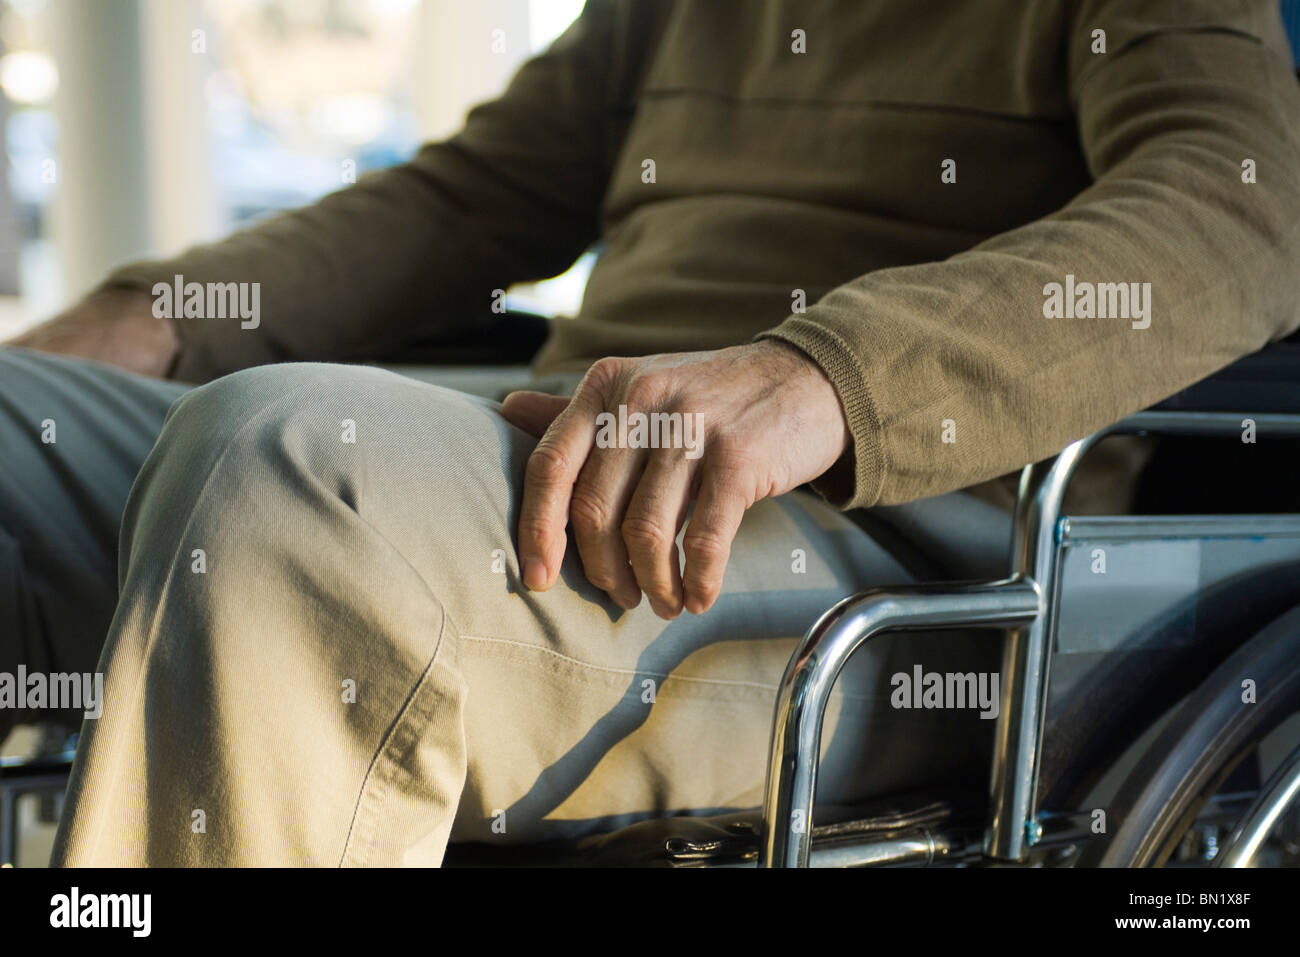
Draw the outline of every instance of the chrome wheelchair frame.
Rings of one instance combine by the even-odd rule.
[[[56,806],[61,806],[61,796],[67,785],[75,749],[66,746],[55,753],[42,754],[29,759],[0,758],[0,865],[14,863],[18,844],[18,810],[20,798],[30,795],[41,797],[57,797]]]
[[[812,815],[823,717],[833,685],[849,656],[885,632],[997,626],[1007,631],[1003,655],[1003,681],[991,769],[987,826],[978,851],[962,835],[927,831],[838,842],[816,861],[817,865],[929,863],[945,857],[977,856],[990,863],[1022,863],[1044,832],[1036,807],[1049,671],[1059,608],[1064,493],[1074,470],[1087,451],[1104,437],[1117,434],[1216,437],[1238,434],[1244,417],[1254,421],[1260,434],[1300,439],[1300,414],[1152,411],[1139,413],[1072,444],[1055,457],[1024,468],[1013,523],[1010,576],[999,580],[874,588],[842,600],[821,616],[798,645],[782,679],[775,708],[757,864],[763,867],[806,867],[812,863]],[[1300,797],[1300,752],[1298,748],[1263,788],[1215,859],[1216,866],[1249,866],[1262,841],[1282,813]]]

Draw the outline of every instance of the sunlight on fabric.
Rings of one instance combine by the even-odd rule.
[[[543,49],[564,31],[580,13],[584,4],[584,0],[529,0],[529,29],[531,50],[535,53]]]

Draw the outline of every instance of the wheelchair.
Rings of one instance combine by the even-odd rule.
[[[763,808],[720,815],[657,818],[577,840],[513,847],[454,844],[447,850],[447,866],[814,866],[1256,866],[1300,863],[1300,509],[1294,499],[1300,437],[1300,335],[1241,360],[1162,404],[1077,441],[1021,473],[1006,577],[990,581],[941,582],[872,589],[842,599],[813,623],[788,662],[775,703]],[[1003,641],[1000,695],[987,792],[958,788],[882,798],[861,806],[814,808],[822,719],[834,683],[848,657],[887,632],[931,633],[942,629],[983,630]],[[1187,444],[1215,436],[1291,452],[1292,458],[1272,458],[1281,506],[1272,514],[1065,516],[1061,505],[1072,474],[1089,449],[1110,435],[1154,435]],[[55,735],[35,757],[0,759],[0,863],[15,862],[20,798],[37,797],[43,821],[57,821],[76,738]],[[512,315],[509,341],[518,345],[517,363],[544,338],[545,319]],[[502,361],[499,329],[462,353],[464,362]],[[497,384],[522,385],[525,369],[498,366]],[[1185,478],[1189,463],[1176,461],[1170,475]],[[429,353],[446,362],[445,342]]]

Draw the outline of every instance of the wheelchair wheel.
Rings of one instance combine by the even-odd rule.
[[[1168,724],[1136,764],[1136,769],[1120,788],[1111,807],[1111,818],[1121,824],[1108,843],[1083,850],[1081,864],[1117,867],[1164,866],[1205,805],[1232,772],[1266,736],[1300,708],[1300,609],[1298,605],[1263,628],[1218,667],[1176,710]],[[1247,704],[1247,682],[1253,682],[1255,701]]]

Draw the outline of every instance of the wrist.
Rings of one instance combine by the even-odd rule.
[[[766,338],[751,344],[753,348],[766,349],[770,354],[787,357],[793,376],[801,383],[805,401],[811,402],[816,410],[810,419],[820,427],[825,429],[838,457],[850,451],[853,444],[852,434],[845,408],[834,383],[819,363],[800,347],[783,339]]]

